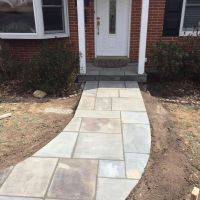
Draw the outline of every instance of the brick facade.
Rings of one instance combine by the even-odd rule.
[[[75,0],[68,0],[69,20],[70,37],[63,39],[39,40],[5,40],[12,48],[16,55],[18,55],[21,59],[26,61],[32,57],[37,52],[41,45],[42,41],[49,41],[53,43],[59,40],[63,40],[67,45],[69,45],[72,50],[78,54],[78,39],[77,16],[77,12],[76,7]],[[150,0],[149,20],[148,25],[147,48],[147,59],[149,56],[151,44],[161,39],[165,41],[179,41],[178,37],[174,38],[175,37],[162,37],[163,23],[164,19],[165,3],[166,0]],[[133,62],[137,62],[138,58],[139,46],[140,26],[141,14],[141,4],[142,0],[132,0],[132,8],[131,27],[130,50],[130,57]],[[86,43],[87,61],[92,62],[95,56],[95,48],[94,25],[94,0],[89,0],[89,6],[85,9],[86,17]]]

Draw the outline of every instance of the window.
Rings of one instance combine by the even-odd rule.
[[[33,8],[33,4],[32,0],[25,0],[21,1],[13,0],[0,0],[0,32],[5,33],[34,33],[36,32],[34,15]]]
[[[116,34],[116,0],[110,0],[110,4],[109,15],[109,33],[112,34]]]
[[[199,30],[200,32],[200,0],[184,0],[183,10],[182,17],[182,32],[186,32],[184,33],[190,32],[194,32],[195,30]]]
[[[68,21],[68,17],[67,0],[0,0],[0,39],[40,39],[60,37],[65,37],[69,36]]]
[[[46,33],[54,31],[60,32],[64,32],[64,21],[63,4],[62,0],[43,0],[43,13],[44,25],[44,29]]]

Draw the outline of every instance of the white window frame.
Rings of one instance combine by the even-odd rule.
[[[185,16],[186,6],[187,0],[183,0],[182,12],[181,19],[180,27],[179,34],[181,36],[186,36],[190,35],[197,36],[197,34],[193,31],[184,31],[183,29]]]
[[[69,24],[68,5],[68,0],[62,0],[63,2],[64,10],[64,32],[57,32],[57,31],[49,33],[45,33],[44,28],[43,15],[42,4],[42,0],[33,0],[33,8],[34,12],[36,33],[0,33],[0,39],[43,39],[58,38],[69,37]]]

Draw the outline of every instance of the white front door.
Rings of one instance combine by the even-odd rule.
[[[96,56],[128,56],[129,46],[128,48],[129,42],[129,30],[130,20],[129,22],[130,14],[130,0],[96,0],[96,16],[95,14],[96,22],[95,28],[96,38]]]

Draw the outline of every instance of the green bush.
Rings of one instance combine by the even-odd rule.
[[[38,54],[32,58],[29,64],[24,68],[23,73],[23,80],[26,87],[31,89],[35,89],[42,90],[50,94],[61,94],[67,88],[69,84],[72,80],[72,76],[76,76],[78,72],[78,59],[73,54],[67,47],[60,43],[53,46],[47,44],[43,46]],[[73,80],[77,77],[73,77]]]
[[[185,52],[184,63],[184,67],[185,77],[186,77],[190,79],[200,80],[200,34],[195,35],[197,36],[192,36],[192,35],[181,37],[182,41],[181,45],[183,49]]]
[[[3,43],[0,43],[0,82],[14,80],[20,79],[22,67],[22,65],[18,59],[13,55],[11,50],[10,50],[8,46]]]
[[[168,79],[173,80],[171,79],[177,78],[175,79],[182,77],[183,64],[183,60],[185,56],[185,53],[183,49],[177,45],[173,43],[168,43],[160,41],[158,42],[152,46],[151,56],[151,60],[154,67],[156,67],[157,70],[159,74],[162,79]]]

